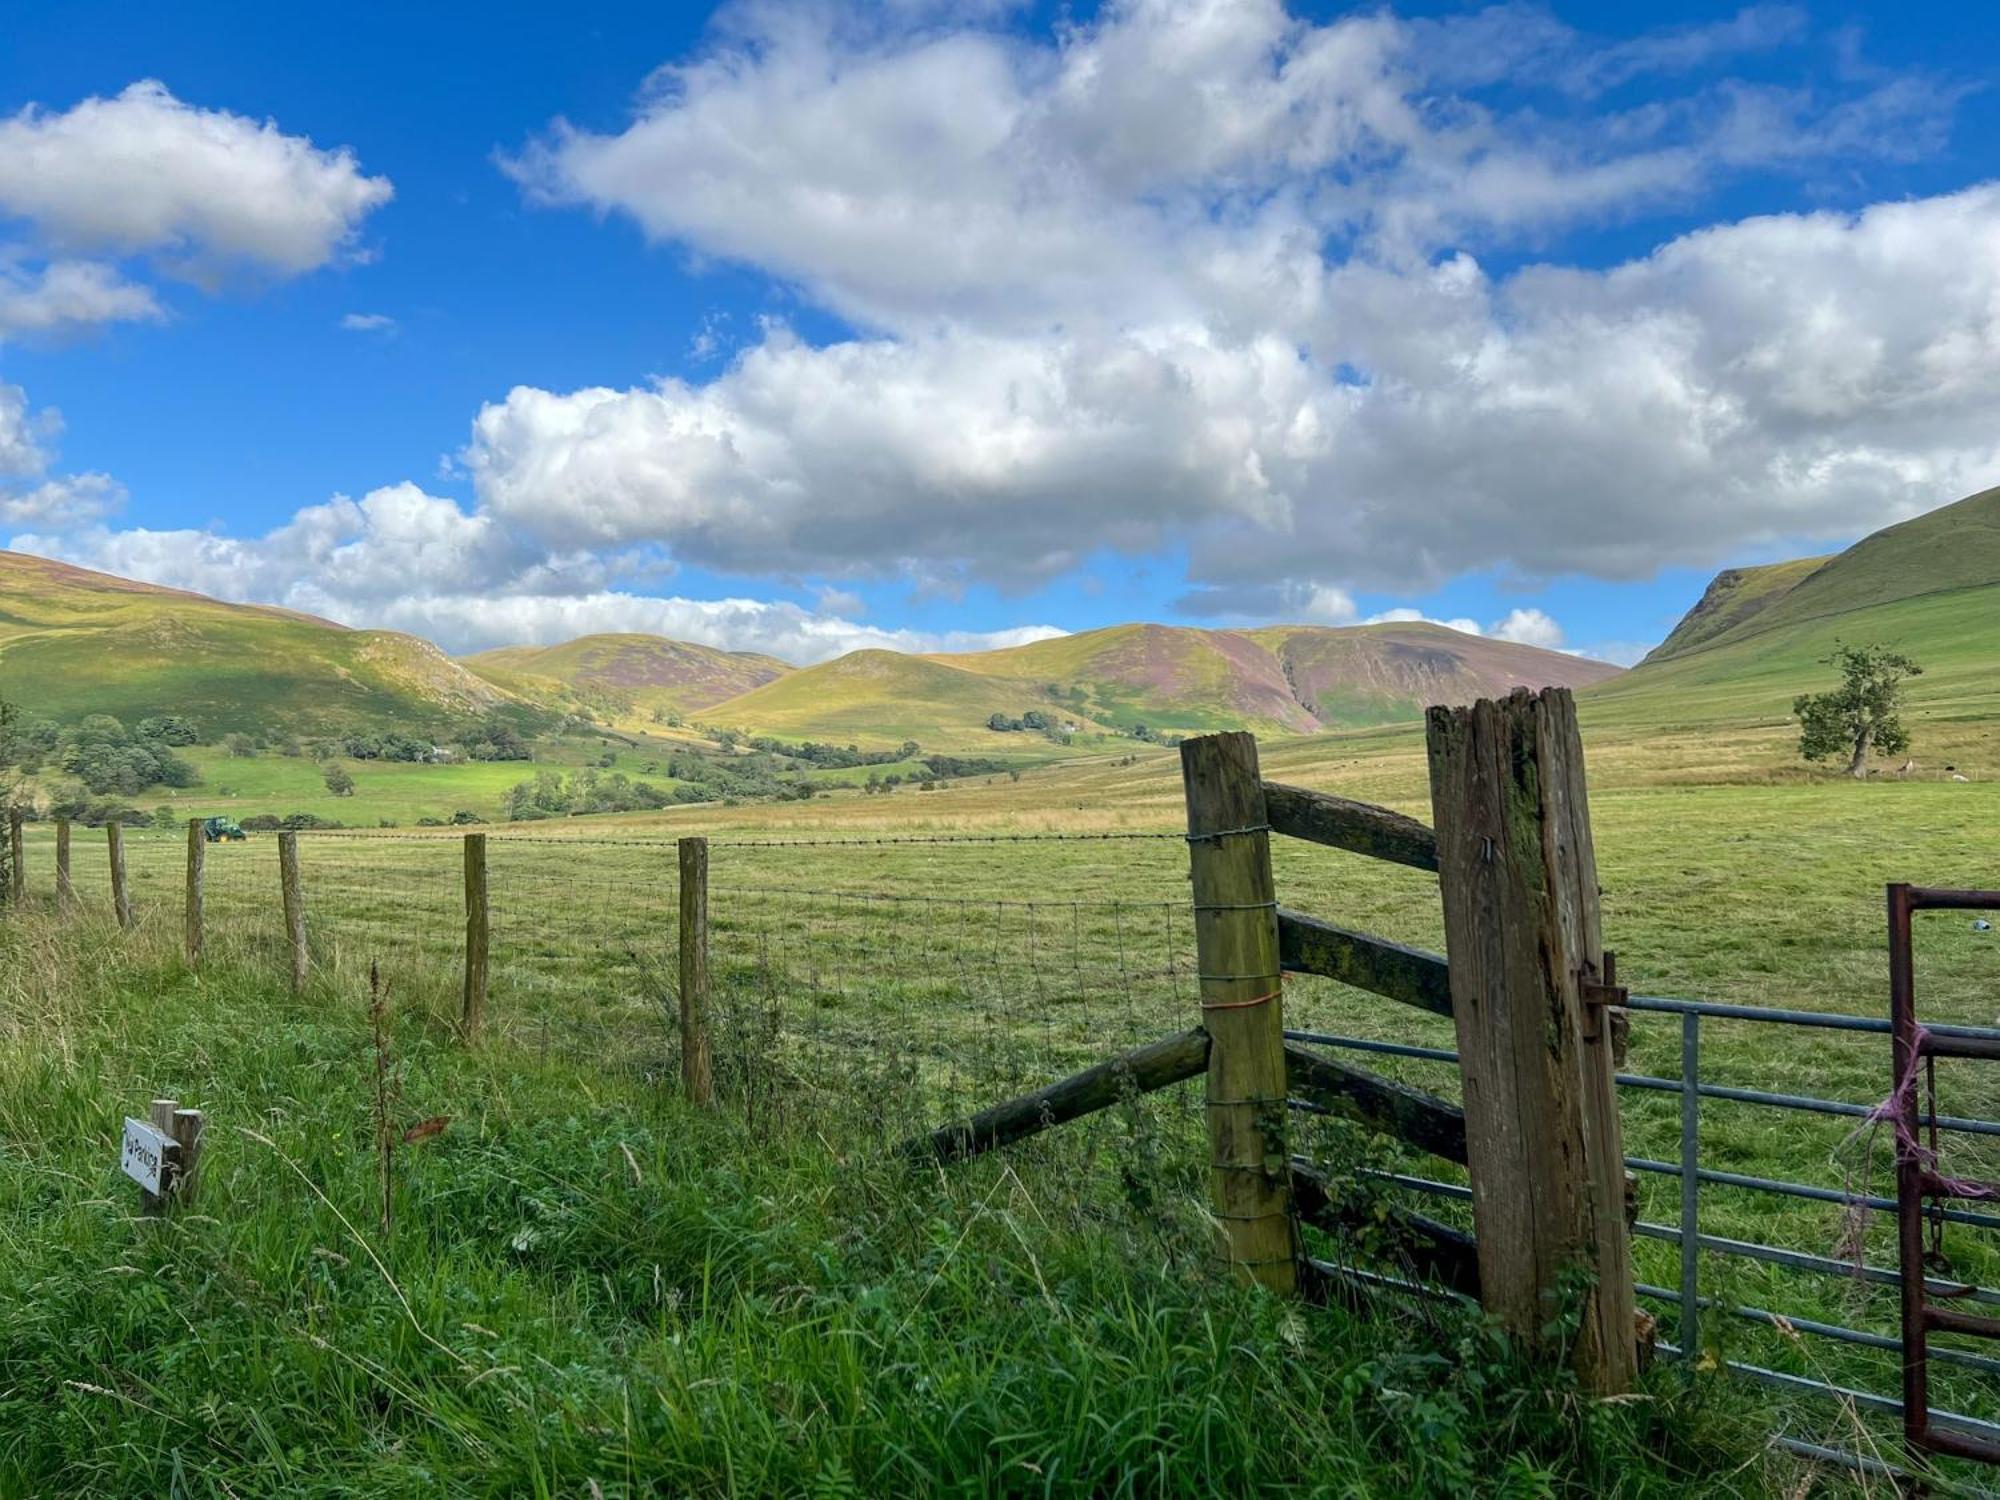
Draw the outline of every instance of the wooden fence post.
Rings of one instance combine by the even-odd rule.
[[[124,849],[122,824],[114,818],[106,824],[109,873],[114,911],[120,927],[128,930],[133,926],[134,917],[130,901]]]
[[[1291,1206],[1280,956],[1266,804],[1254,735],[1237,732],[1188,739],[1181,745],[1202,1020],[1211,1040],[1207,1072],[1207,1118],[1211,1149],[1210,1200],[1222,1251],[1240,1278],[1286,1296],[1296,1291],[1297,1249]]]
[[[708,1025],[710,982],[708,943],[708,841],[703,837],[688,837],[678,840],[679,872],[679,997],[684,1092],[690,1101],[702,1106],[713,1103],[713,1060]]]
[[[190,818],[187,824],[187,840],[185,890],[184,947],[187,965],[199,968],[204,954],[204,886],[206,835],[202,819]]]
[[[24,840],[24,828],[25,810],[19,807],[9,808],[9,841],[11,901],[18,908],[26,902],[26,886]]]
[[[291,987],[294,994],[301,992],[308,981],[309,961],[306,924],[296,831],[285,830],[278,833],[278,847],[283,913],[290,957]]]
[[[461,1029],[467,1041],[476,1038],[481,1031],[487,1000],[490,925],[488,891],[487,836],[482,832],[464,835],[464,874],[466,921]]]
[[[58,818],[55,825],[56,886],[59,906],[65,910],[74,904],[74,891],[71,873],[71,826],[68,818]]]
[[[1612,1027],[1594,1012],[1603,961],[1599,893],[1585,789],[1583,754],[1570,691],[1554,688],[1427,713],[1427,738],[1451,991],[1463,1084],[1482,1302],[1525,1345],[1546,1352],[1567,1273],[1582,1271],[1580,1322],[1569,1356],[1586,1389],[1601,1395],[1630,1391],[1636,1377],[1637,1335],[1632,1259],[1624,1208],[1624,1161],[1613,1082]]]
[[[178,1164],[179,1149],[177,1140],[161,1165],[159,1194],[141,1189],[142,1213],[156,1215],[164,1212],[172,1193],[174,1172]],[[178,1102],[171,1098],[156,1098],[150,1102],[149,1120],[153,1127],[171,1140],[175,1139],[174,1122]]]

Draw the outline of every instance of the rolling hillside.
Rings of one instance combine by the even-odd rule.
[[[749,691],[794,669],[776,658],[752,652],[731,652],[646,634],[596,634],[549,647],[523,646],[501,648],[461,658],[461,665],[496,685],[528,696],[549,697],[571,688],[585,697],[626,699],[639,706],[694,711]]]
[[[703,718],[718,725],[795,740],[818,739],[878,748],[915,740],[926,750],[1047,755],[1053,747],[1042,735],[994,732],[985,727],[993,714],[1015,719],[1032,708],[1073,723],[1087,733],[1100,726],[1049,698],[1041,684],[967,670],[951,658],[930,658],[880,650],[863,650],[780,677],[708,710]]]
[[[282,609],[229,604],[194,594],[130,581],[22,554],[0,551],[0,694],[43,716],[62,720],[103,712],[131,721],[153,714],[178,713],[193,717],[211,737],[234,731],[334,729],[352,726],[428,725],[443,717],[480,712],[515,700],[510,695],[466,671],[425,640],[393,632],[358,630]]]
[[[1588,684],[1618,674],[1615,667],[1562,654],[1464,635],[1440,626],[1417,623],[1342,628],[1284,627],[1239,632],[1132,623],[990,652],[912,657],[870,650],[796,672],[706,710],[706,720],[786,737],[828,737],[879,746],[912,737],[928,748],[998,753],[1048,751],[1043,737],[989,730],[992,714],[1015,719],[1032,709],[1075,728],[1078,744],[1089,748],[1100,735],[1128,736],[1136,726],[1175,735],[1241,727],[1276,736],[1415,719],[1428,703],[1465,701],[1520,684]]]
[[[1838,643],[1880,643],[1901,650],[1921,663],[1925,674],[1908,684],[1913,725],[1951,726],[1942,743],[1965,743],[1965,735],[1991,737],[2000,718],[2000,490],[1994,488],[1876,533],[1836,556],[1723,573],[1662,646],[1629,674],[1591,688],[1583,701],[1587,724],[1612,726],[1782,723],[1796,694],[1832,685],[1824,660]]]
[[[1580,686],[1617,675],[1620,669],[1601,662],[1468,635],[1437,625],[1416,622],[1345,627],[1276,626],[1252,630],[1211,630],[1155,625],[1118,626],[987,653],[930,658],[976,672],[1055,687],[1053,699],[1101,721],[1125,727],[1137,722],[1179,733],[1245,727],[1268,733],[1300,733],[1413,719],[1430,703],[1462,702],[1519,684]]]

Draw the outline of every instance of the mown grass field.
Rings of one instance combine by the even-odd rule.
[[[907,1132],[1193,1021],[1184,852],[1177,838],[1005,841],[1014,835],[1174,833],[1181,819],[1177,757],[1154,752],[931,792],[580,821],[495,832],[493,1036],[469,1053],[453,1046],[458,847],[451,838],[309,836],[304,851],[320,989],[300,1007],[259,977],[280,973],[271,840],[210,851],[213,975],[196,981],[176,965],[179,847],[171,836],[132,836],[142,931],[124,940],[91,926],[51,945],[0,993],[0,1170],[32,1230],[0,1245],[0,1284],[19,1308],[78,1297],[76,1350],[43,1329],[0,1378],[27,1438],[0,1439],[0,1475],[65,1475],[108,1494],[173,1460],[248,1493],[353,1479],[334,1449],[371,1453],[416,1494],[415,1464],[491,1493],[662,1485],[715,1493],[891,1488],[1085,1492],[1199,1489],[1210,1475],[1326,1493],[1769,1492],[1806,1482],[1790,1459],[1742,1446],[1742,1427],[1894,1448],[1881,1421],[1712,1376],[1656,1371],[1641,1409],[1594,1413],[1572,1447],[1547,1445],[1539,1396],[1468,1393],[1443,1371],[1461,1327],[1256,1309],[1200,1275],[1195,1098],[1175,1096],[912,1190],[871,1167]],[[2000,786],[1989,780],[1836,780],[1787,767],[1781,730],[1753,725],[1725,734],[1592,733],[1593,807],[1609,939],[1635,992],[1885,1015],[1884,882],[1999,885]],[[454,1114],[441,1149],[411,1148],[389,1268],[413,1303],[407,1315],[348,1231],[243,1124],[277,1141],[370,1241],[362,986],[379,959],[395,993],[407,1115]],[[694,1126],[671,1098],[672,1042],[663,1018],[675,905],[673,837],[709,835],[727,1118]],[[160,1090],[212,1107],[225,1128],[209,1222],[140,1239],[109,1168],[116,1118]],[[1883,1192],[1887,1158],[1844,1122],[1712,1100],[1702,1118],[1705,1165]],[[1708,1023],[1708,1080],[1875,1103],[1891,1084],[1883,1040]],[[1435,949],[1442,931],[1432,878],[1279,840],[1280,898],[1329,919]],[[1428,813],[1420,737],[1403,728],[1267,745],[1266,775]],[[1878,1288],[1708,1257],[1703,1285],[1722,1300],[1893,1333],[1894,1305]],[[1926,919],[1919,984],[1930,1019],[2000,1022],[2000,941],[1957,918]],[[1710,1315],[1707,1354],[1893,1392],[1893,1356]],[[1705,1188],[1703,1230],[1835,1256],[1855,1230],[1841,1207]],[[1449,1024],[1315,980],[1287,985],[1289,1024],[1448,1047]],[[184,1362],[247,1346],[253,1379],[186,1431],[154,1411],[172,1383],[154,1337]],[[1325,1159],[1453,1175],[1343,1127],[1305,1124],[1299,1142]],[[1628,1150],[1674,1156],[1678,1100],[1627,1094]],[[2000,1118],[2000,1078],[1966,1064],[1940,1075],[1946,1112]],[[1636,1017],[1632,1069],[1676,1076],[1678,1026]],[[1222,1369],[1259,1395],[1245,1427],[1187,1391]],[[1941,1370],[1937,1397],[1971,1413],[2000,1411],[1993,1377]],[[2000,1284],[1993,1236],[1951,1232],[1956,1275]],[[186,1284],[226,1321],[226,1339],[168,1326]],[[360,1398],[337,1445],[310,1437],[313,1403]],[[1678,1184],[1643,1178],[1642,1217],[1672,1224]],[[1381,1061],[1381,1068],[1450,1097],[1448,1067]],[[1673,1248],[1641,1241],[1641,1277],[1672,1285]],[[2000,1176],[1990,1138],[1953,1158],[1962,1175]],[[1274,1468],[1244,1450],[1266,1423],[1286,1428]],[[78,882],[101,902],[97,844],[84,843]],[[1894,1261],[1880,1220],[1861,1230],[1870,1261]],[[47,891],[47,846],[34,831],[30,879]],[[1690,1455],[1684,1421],[1721,1448]]]

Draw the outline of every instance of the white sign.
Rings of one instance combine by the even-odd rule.
[[[121,1162],[121,1171],[149,1192],[159,1195],[174,1141],[145,1121],[126,1117]]]

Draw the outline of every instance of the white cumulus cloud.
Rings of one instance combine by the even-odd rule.
[[[507,164],[531,200],[627,216],[658,241],[765,270],[856,325],[855,335],[815,346],[774,324],[706,383],[511,392],[482,409],[463,459],[492,515],[550,542],[652,546],[708,567],[1026,584],[1065,573],[1093,553],[1187,549],[1190,613],[1339,613],[1354,591],[1430,589],[1469,569],[1629,578],[1782,540],[1847,537],[1982,486],[2000,471],[2000,188],[1716,224],[1612,267],[1577,267],[1545,253],[1568,228],[1696,200],[1730,174],[1858,165],[1945,138],[1960,85],[1859,69],[1817,87],[1705,77],[1728,58],[1798,46],[1806,19],[1781,6],[1606,44],[1521,7],[1424,22],[1380,11],[1313,24],[1271,0],[1120,0],[1039,40],[960,18],[824,6],[738,8],[707,49],[657,72],[623,131],[556,124]],[[1542,113],[1500,107],[1481,91],[1503,77],[1556,91],[1574,106]],[[1641,73],[1664,81],[1654,104],[1632,111],[1595,102]]]
[[[362,219],[392,196],[388,179],[364,175],[350,150],[323,150],[304,137],[284,133],[275,123],[184,103],[159,82],[145,79],[108,98],[93,96],[60,113],[31,106],[0,122],[0,214],[32,224],[42,241],[58,250],[156,255],[190,274],[208,275],[243,263],[290,276],[317,269],[351,248]]]

